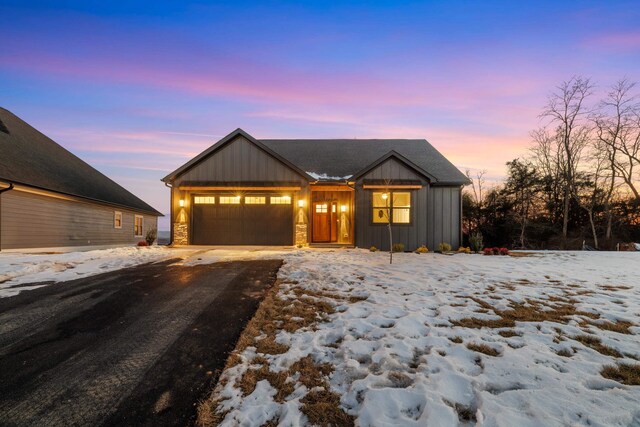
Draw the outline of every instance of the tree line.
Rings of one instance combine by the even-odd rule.
[[[589,78],[577,76],[561,83],[550,95],[540,115],[543,125],[531,132],[531,146],[527,154],[507,163],[507,175],[503,182],[488,188],[485,179],[485,172],[467,175],[472,183],[463,193],[463,229],[467,238],[473,232],[481,231],[486,245],[536,249],[580,249],[583,245],[599,249],[614,249],[619,242],[640,242],[640,102],[638,84],[625,78],[615,83],[599,98],[595,93],[595,83]]]

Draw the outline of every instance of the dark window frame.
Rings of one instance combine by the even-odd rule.
[[[387,222],[374,222],[374,209],[389,209],[390,218],[389,219],[390,226],[401,226],[399,227],[413,226],[414,220],[415,190],[407,189],[397,189],[395,190],[391,189],[386,191],[377,189],[375,190],[369,190],[370,194],[369,201],[369,213],[370,225],[375,226],[387,226]],[[393,222],[393,193],[409,193],[410,200],[409,213],[409,222],[403,223],[399,223]],[[374,206],[374,193],[385,193],[389,193],[390,206],[385,207]],[[395,208],[398,209],[408,209],[405,207]]]

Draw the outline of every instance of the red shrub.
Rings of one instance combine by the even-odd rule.
[[[499,251],[500,255],[507,255],[509,254],[509,250],[506,248],[500,248]]]
[[[493,255],[493,249],[491,248],[484,248],[483,251],[484,255]]]
[[[148,243],[144,240],[142,240],[138,242],[137,245],[138,246],[148,246]]]

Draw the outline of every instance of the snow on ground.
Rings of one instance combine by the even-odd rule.
[[[194,251],[185,249],[170,249],[163,246],[153,246],[149,247],[125,247],[79,252],[44,254],[0,253],[0,297],[6,297],[15,295],[24,290],[33,289],[50,283],[76,279],[141,264],[183,257]],[[23,286],[29,283],[41,283],[34,286]]]
[[[640,357],[640,285],[639,281],[640,253],[546,252],[527,257],[485,256],[481,255],[395,254],[393,266],[388,264],[388,254],[356,250],[301,250],[288,253],[278,277],[285,282],[279,295],[284,299],[291,285],[311,291],[367,297],[360,301],[333,300],[336,310],[326,321],[289,333],[280,329],[275,340],[290,347],[284,354],[261,354],[274,372],[286,370],[297,360],[310,355],[316,363],[330,362],[335,369],[328,379],[332,390],[340,395],[340,406],[362,426],[444,426],[467,425],[498,426],[621,426],[640,425],[640,386],[628,386],[599,375],[603,366],[636,362]],[[284,402],[274,401],[275,389],[265,380],[259,382],[252,393],[244,397],[237,385],[255,357],[257,348],[249,346],[241,354],[243,362],[225,371],[214,395],[225,418],[222,425],[259,425],[274,418],[284,425],[303,425],[307,422],[300,401],[308,391],[298,384]],[[515,307],[524,308],[523,321],[516,321],[512,328],[474,327],[461,319],[501,320],[492,307],[504,314]],[[632,322],[627,334],[603,329],[586,322]],[[496,357],[469,349],[468,344],[484,344],[499,353]],[[600,337],[602,346],[589,346],[573,338],[580,336]],[[562,323],[525,317],[568,314]]]
[[[102,273],[151,262],[157,262],[177,258],[183,259],[175,264],[186,265],[208,264],[216,262],[254,259],[281,258],[287,249],[278,250],[272,248],[250,247],[233,247],[221,248],[199,247],[171,248],[164,246],[152,246],[148,247],[124,247],[78,252],[34,254],[18,253],[0,253],[0,298],[12,296],[24,290],[34,289],[52,283],[76,279]],[[32,282],[37,285],[29,286]]]

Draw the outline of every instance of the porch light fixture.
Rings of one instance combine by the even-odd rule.
[[[388,193],[383,193],[382,196],[381,196],[383,200],[387,200],[388,198]]]
[[[347,210],[347,206],[345,205],[341,205],[341,212],[346,212]]]
[[[299,208],[303,208],[305,205],[305,201],[304,199],[300,199],[299,201],[298,199],[298,204]]]
[[[185,203],[184,199],[180,199],[179,201],[179,205],[180,207],[184,207]]]

